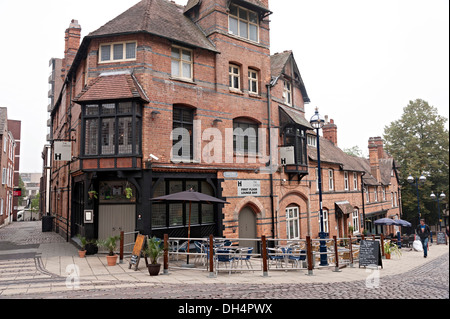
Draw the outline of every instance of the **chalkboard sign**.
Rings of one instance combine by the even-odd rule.
[[[129,268],[130,270],[133,265],[135,266],[135,271],[137,271],[142,251],[145,245],[145,239],[148,238],[144,235],[142,235],[138,234],[136,239],[131,258],[130,259]]]
[[[374,265],[383,267],[381,258],[380,243],[379,241],[361,240],[360,244],[359,261],[359,267],[364,266],[364,267],[368,266],[372,266]]]
[[[439,244],[443,244],[447,245],[447,238],[445,232],[438,232],[436,234],[437,238],[437,242],[438,246]]]

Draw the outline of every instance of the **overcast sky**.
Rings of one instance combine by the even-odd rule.
[[[449,0],[270,0],[271,18],[271,53],[292,50],[312,103],[306,105],[306,116],[309,120],[317,106],[322,115],[328,115],[338,125],[338,146],[345,149],[356,145],[367,155],[368,138],[383,135],[384,127],[399,119],[410,100],[420,98],[437,108],[440,115],[449,118]],[[135,4],[138,0],[113,1],[109,0],[21,0],[0,0],[0,26],[2,42],[0,53],[0,107],[8,107],[8,118],[22,121],[20,172],[42,172],[41,153],[46,142],[47,120],[49,61],[51,57],[62,58],[64,49],[64,33],[72,19],[77,19],[82,27],[82,37],[87,35]],[[182,5],[188,0],[176,0]]]

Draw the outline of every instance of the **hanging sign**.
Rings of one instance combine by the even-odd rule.
[[[55,141],[54,144],[54,160],[57,161],[71,161],[72,157],[71,146],[71,142],[61,141]]]

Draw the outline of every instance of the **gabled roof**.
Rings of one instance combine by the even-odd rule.
[[[271,83],[273,87],[276,84],[279,78],[284,74],[286,74],[285,68],[290,60],[292,64],[294,69],[294,73],[299,77],[295,77],[293,80],[298,83],[300,89],[305,103],[309,103],[310,99],[307,92],[299,70],[291,50],[289,50],[281,53],[277,53],[271,56],[271,77],[272,79]]]
[[[87,37],[90,38],[143,32],[148,33],[179,42],[194,47],[205,49],[210,51],[217,52],[215,46],[207,38],[200,28],[193,23],[189,18],[184,15],[184,7],[167,0],[143,0],[138,3],[117,17],[107,23],[95,31],[90,33]]]
[[[148,99],[137,80],[132,74],[125,74],[116,74],[100,76],[90,83],[74,100],[76,103],[85,103],[106,100],[137,99],[139,99],[148,102]]]

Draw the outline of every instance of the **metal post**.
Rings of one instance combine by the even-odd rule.
[[[349,251],[350,257],[349,255],[350,259],[350,267],[354,268],[353,259],[352,243],[352,238],[350,234],[349,237]]]
[[[320,220],[320,229],[319,238],[322,239],[326,239],[327,235],[324,231],[323,205],[322,202],[322,185],[321,170],[320,147],[319,128],[316,129],[317,137],[317,148],[318,174],[319,198]],[[327,252],[326,241],[322,240],[320,242],[320,266],[328,266],[328,260],[326,252]]]
[[[384,238],[383,234],[380,235],[381,245],[382,257],[385,257],[384,244]]]

